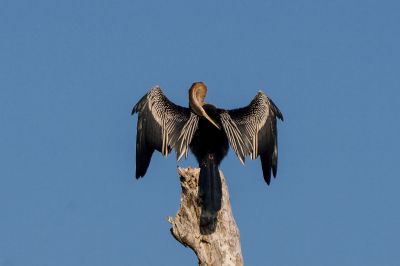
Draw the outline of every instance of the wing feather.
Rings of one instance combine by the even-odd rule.
[[[145,95],[141,99],[134,107],[132,111],[132,115],[138,113],[137,135],[136,148],[136,178],[143,177],[147,170],[154,150],[161,152],[165,157],[169,154],[173,147],[176,151],[178,161],[183,155],[187,156],[189,143],[190,143],[198,124],[199,117],[188,108],[182,107],[171,102],[163,93],[159,86],[155,86]]]
[[[231,110],[221,111],[221,120],[229,141],[239,160],[243,163],[246,155],[254,160],[260,155],[264,179],[269,185],[271,177],[271,170],[275,178],[277,171],[278,152],[277,147],[277,118],[283,120],[283,116],[279,109],[270,98],[260,91],[251,102],[248,106],[241,108]]]

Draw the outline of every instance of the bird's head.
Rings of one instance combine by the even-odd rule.
[[[205,105],[204,99],[207,93],[207,89],[206,85],[202,82],[194,82],[190,88],[189,91],[189,105],[193,112],[200,116],[204,117],[208,120],[215,126],[219,129],[221,129],[219,125],[212,119],[211,119],[205,111],[203,107],[204,103]]]

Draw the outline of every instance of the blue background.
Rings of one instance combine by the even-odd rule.
[[[188,106],[187,90],[193,81],[204,81],[210,90],[205,100],[222,108],[233,108],[247,105],[259,89],[264,90],[284,112],[285,122],[279,124],[280,163],[277,176],[269,187],[264,183],[259,161],[248,160],[244,168],[231,151],[221,166],[228,180],[234,214],[240,229],[243,254],[246,265],[400,265],[399,160],[398,156],[400,128],[399,114],[400,6],[398,1],[346,0],[324,1],[225,1],[21,1],[2,0],[0,6],[0,266],[31,265],[196,265],[195,254],[172,239],[166,217],[175,215],[179,206],[180,190],[174,155],[165,159],[156,154],[144,179],[134,180],[135,137],[137,117],[130,117],[131,108],[151,86],[159,84],[170,99],[179,105]],[[191,155],[188,160],[178,162],[180,166],[197,165]]]

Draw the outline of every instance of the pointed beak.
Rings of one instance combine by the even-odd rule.
[[[221,127],[211,118],[210,118],[203,108],[201,108],[201,112],[204,117],[208,120],[216,127],[220,130],[221,130]]]

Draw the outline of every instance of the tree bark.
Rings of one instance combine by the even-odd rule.
[[[200,266],[239,265],[243,265],[243,261],[241,251],[239,231],[233,216],[230,203],[228,190],[223,173],[221,171],[222,195],[222,206],[220,211],[218,212],[216,225],[212,232],[204,233],[200,225],[201,203],[198,198],[198,188],[199,168],[178,168],[182,190],[181,197],[181,206],[177,213],[175,218],[169,217],[168,219],[172,226],[171,230],[172,236],[186,247],[190,247],[194,251],[198,258],[198,262]]]

